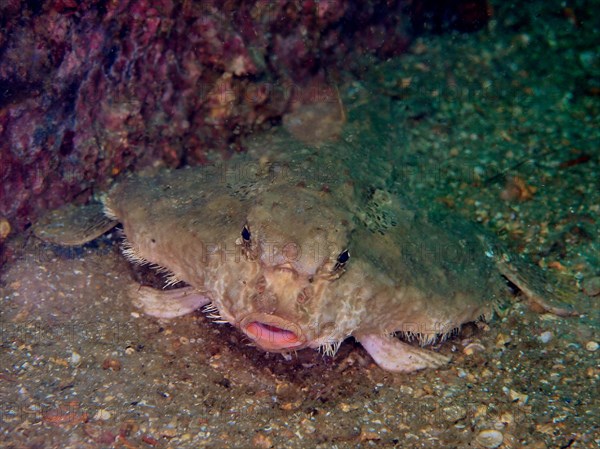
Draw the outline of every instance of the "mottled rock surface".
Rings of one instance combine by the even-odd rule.
[[[0,215],[8,219],[16,230],[29,225],[42,209],[54,208],[79,195],[81,201],[87,200],[97,185],[104,186],[110,178],[123,171],[160,161],[169,166],[205,163],[211,150],[222,152],[243,150],[242,135],[277,122],[309,80],[325,83],[325,69],[334,71],[340,63],[347,67],[359,64],[356,56],[373,54],[385,57],[403,52],[409,44],[405,12],[408,1],[374,1],[355,3],[344,0],[330,0],[323,2],[206,1],[200,2],[105,0],[31,2],[14,0],[0,3]]]

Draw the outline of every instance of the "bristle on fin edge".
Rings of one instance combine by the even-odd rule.
[[[146,259],[139,255],[136,250],[130,242],[124,237],[121,247],[123,255],[125,256],[127,260],[133,263],[141,265],[150,265],[151,263]]]
[[[103,211],[106,217],[110,219],[115,221],[119,221],[119,219],[113,208],[111,207],[110,200],[107,195],[103,195],[100,199],[103,205]]]
[[[448,330],[441,332],[424,333],[409,331],[399,331],[388,333],[386,335],[399,338],[407,342],[411,342],[415,341],[422,347],[429,346],[443,342],[452,337],[456,336],[461,328],[459,327],[448,327]]]
[[[319,351],[324,356],[328,356],[332,357],[336,354],[340,347],[342,343],[348,336],[342,336],[334,330],[325,334],[312,343],[311,346]]]
[[[318,347],[319,353],[320,351],[323,355],[324,356],[328,356],[332,357],[335,356],[341,345],[342,341],[329,341],[322,344]]]
[[[165,288],[173,286],[181,282],[183,282],[172,272],[167,276],[165,284],[163,288]]]

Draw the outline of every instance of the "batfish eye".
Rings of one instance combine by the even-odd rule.
[[[241,232],[242,240],[243,238],[244,242],[249,242],[251,237],[251,234],[246,224],[244,226]]]
[[[348,249],[346,249],[340,253],[337,258],[337,263],[342,264],[343,264],[347,263],[350,257],[350,253],[349,253]]]
[[[332,271],[334,272],[339,270],[343,268],[349,260],[350,256],[348,249],[344,249],[338,256],[335,264]]]

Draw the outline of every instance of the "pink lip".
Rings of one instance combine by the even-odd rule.
[[[299,333],[299,328],[292,323],[276,316],[265,314],[254,314],[243,320],[241,328],[257,345],[266,350],[275,351],[296,348],[304,343],[305,339]]]

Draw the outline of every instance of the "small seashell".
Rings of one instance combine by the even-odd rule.
[[[94,419],[97,420],[105,421],[110,419],[112,415],[110,412],[104,409],[101,409],[97,411],[98,412],[94,415]]]
[[[540,319],[543,321],[558,321],[560,318],[557,316],[551,313],[542,313],[544,314],[540,315]]]
[[[593,341],[588,341],[585,346],[586,350],[593,352],[597,350],[599,348],[599,344],[597,342]]]
[[[552,332],[548,331],[546,331],[541,334],[540,333],[539,339],[541,342],[545,344],[551,341],[553,335]]]
[[[470,343],[463,349],[463,353],[467,355],[472,355],[477,352],[482,352],[485,350],[485,346],[479,343]]]
[[[482,431],[478,434],[476,438],[476,442],[483,447],[493,449],[498,447],[502,444],[504,439],[503,435],[500,431],[491,429],[487,429]]]

